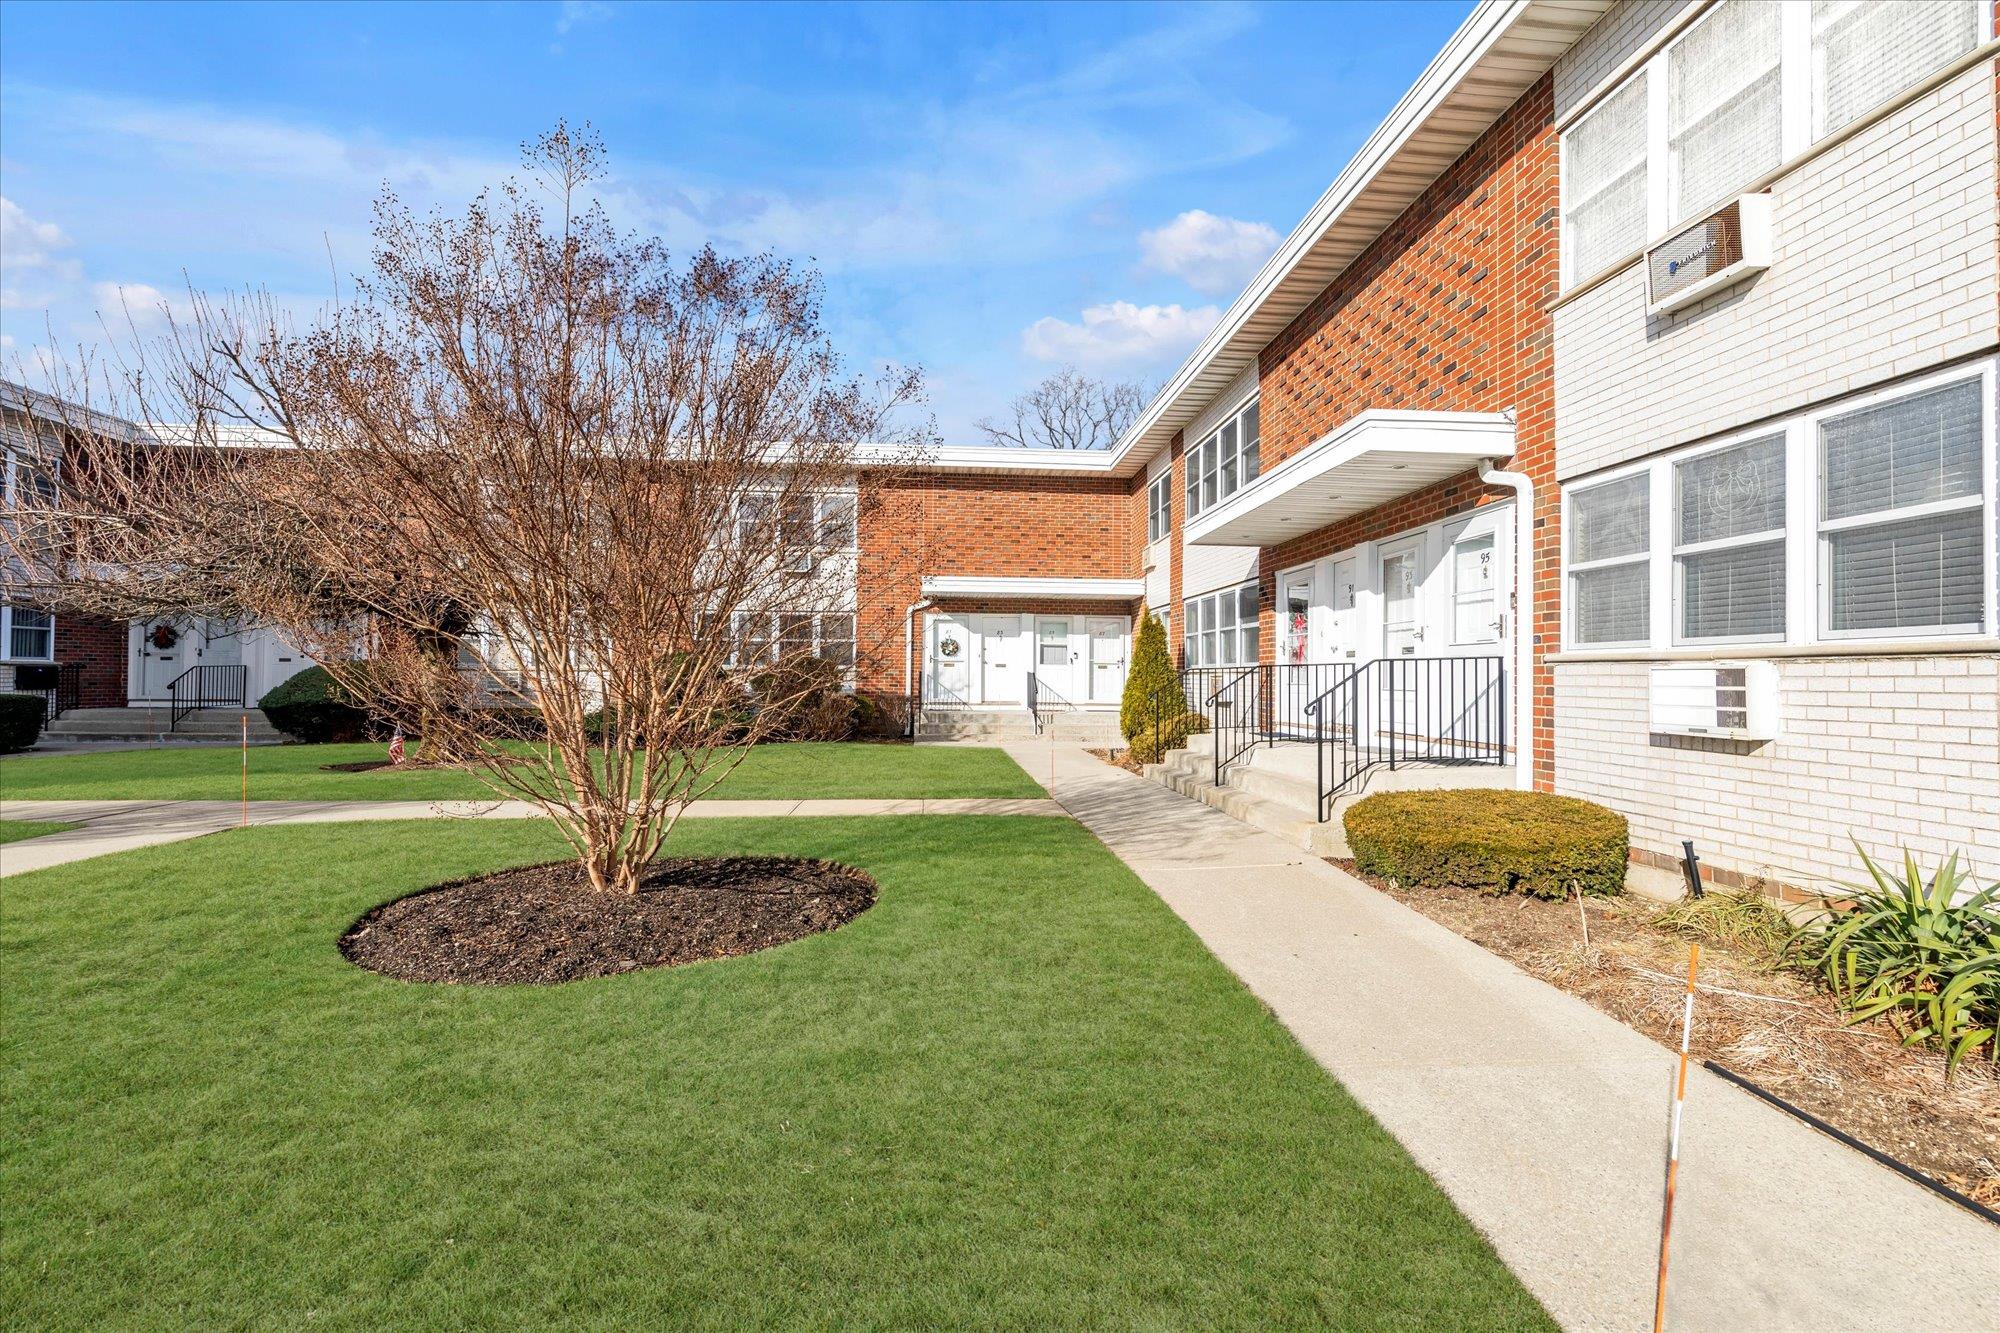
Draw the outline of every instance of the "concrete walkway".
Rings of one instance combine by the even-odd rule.
[[[1673,1055],[1649,1039],[1287,843],[1068,747],[1033,741],[1004,747],[1030,773],[1055,776],[1053,795],[1135,870],[1431,1174],[1552,1314],[1569,1329],[1650,1328]],[[1673,1330],[2000,1329],[2000,1231],[1701,1070],[1689,1082],[1667,1322]]]
[[[239,803],[224,801],[89,801],[27,800],[0,802],[0,819],[69,822],[79,828],[0,846],[0,878],[135,848],[189,839],[241,825],[244,813]],[[999,815],[1064,816],[1063,808],[1051,799],[962,798],[954,799],[840,799],[702,800],[687,808],[684,818],[923,815]],[[252,825],[442,818],[465,819],[513,819],[542,817],[539,807],[520,801],[251,801],[247,811]]]

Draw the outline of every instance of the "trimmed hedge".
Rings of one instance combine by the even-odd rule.
[[[368,736],[369,713],[354,704],[324,666],[313,666],[297,673],[265,694],[258,704],[274,727],[298,741],[309,743],[360,741]]]
[[[1359,869],[1413,887],[1466,887],[1497,895],[1517,892],[1558,900],[1578,890],[1589,895],[1613,895],[1623,890],[1629,839],[1625,818],[1588,801],[1536,792],[1492,788],[1382,792],[1354,803],[1343,816],[1347,837]]]
[[[41,694],[14,693],[0,693],[0,753],[14,753],[31,749],[39,739],[46,715],[47,702]]]
[[[1150,722],[1140,733],[1130,739],[1129,755],[1133,761],[1143,764],[1157,763],[1170,751],[1184,747],[1190,735],[1205,734],[1209,728],[1208,720],[1199,713],[1185,713],[1178,716],[1162,719],[1158,733],[1159,743],[1156,750],[1154,729]]]

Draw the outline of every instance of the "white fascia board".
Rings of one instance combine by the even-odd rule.
[[[1185,525],[1185,541],[1197,545],[1269,545],[1388,501],[1485,461],[1509,458],[1515,450],[1514,422],[1506,414],[1372,410],[1362,413]],[[1372,493],[1358,499],[1342,491],[1343,473],[1353,473],[1365,465],[1375,470]],[[1408,477],[1383,477],[1384,468]]]
[[[948,446],[913,450],[906,446],[864,443],[853,446],[855,461],[862,465],[885,465],[956,471],[1029,472],[1111,475],[1116,471],[1116,460],[1110,450],[1081,450],[987,446]]]
[[[922,593],[932,597],[1028,597],[1082,599],[1123,599],[1143,596],[1144,579],[1064,577],[961,576],[925,576],[921,582]]]

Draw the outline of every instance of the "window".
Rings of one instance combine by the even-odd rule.
[[[1649,511],[1649,476],[1643,472],[1571,492],[1568,497],[1570,642],[1580,645],[1644,643],[1650,636]]]
[[[1725,0],[1711,8],[1562,131],[1562,254],[1568,283],[1591,279],[1669,230],[1711,210],[1977,48],[1988,35],[1991,17],[1982,0],[1785,0]]]
[[[1039,620],[1037,628],[1038,642],[1038,666],[1067,666],[1070,660],[1069,643],[1069,624],[1067,620],[1050,620]]]
[[[6,654],[9,658],[42,661],[53,660],[54,619],[48,612],[17,606],[0,608],[0,620],[4,620],[7,633],[5,638]]]
[[[1864,0],[1814,0],[1812,11],[1815,137],[1835,132],[1979,44],[1982,34],[1980,7],[1976,0],[1906,0],[1896,4],[1869,3]]]
[[[1254,582],[1187,601],[1185,605],[1185,666],[1251,665],[1258,662],[1258,588]]]
[[[1563,173],[1570,271],[1574,275],[1588,275],[1643,246],[1647,233],[1647,101],[1645,80],[1632,80],[1593,110],[1564,137]]]
[[[1695,456],[1675,465],[1676,507],[1675,559],[1679,607],[1678,637],[1684,641],[1783,639],[1785,631],[1786,583],[1785,485],[1786,443],[1783,433]]]
[[[784,513],[778,514],[779,497],[761,493],[748,493],[738,498],[736,513],[736,541],[747,546],[769,539],[768,529],[775,523],[777,541],[786,551],[851,549],[857,544],[855,497],[846,493],[828,493],[816,497],[794,496],[784,502]]]
[[[1982,475],[1984,453],[1981,381],[1972,379],[1826,420],[1820,427],[1823,628],[1833,635],[1912,631],[1976,631],[1983,626],[1985,600]]]
[[[1761,0],[1726,0],[1668,49],[1669,153],[1674,185],[1670,222],[1693,216],[1780,164],[1783,157],[1780,89],[1780,6]]]
[[[1259,425],[1258,404],[1253,401],[1186,454],[1186,513],[1190,517],[1228,498],[1259,475]]]
[[[1171,530],[1171,469],[1162,469],[1161,473],[1150,482],[1148,488],[1148,542],[1157,542],[1166,538]]]
[[[766,664],[781,656],[808,655],[822,658],[846,670],[854,661],[855,615],[848,612],[817,613],[803,612],[749,613],[740,611],[732,616],[732,635],[727,665],[736,666]]]
[[[1959,369],[1806,414],[1739,438],[1673,451],[1609,479],[1565,488],[1567,646],[1575,649],[1772,642],[1802,645],[1931,636],[1991,635],[1996,517],[1988,488],[1996,463],[1989,416],[1995,371],[1991,362],[1975,370]],[[1670,601],[1656,628],[1650,612]]]

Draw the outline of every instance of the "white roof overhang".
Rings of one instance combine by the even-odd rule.
[[[1484,461],[1508,458],[1514,451],[1514,422],[1505,414],[1424,412],[1371,410],[1355,417],[1340,428],[1189,522],[1184,533],[1190,545],[1269,546],[1278,544],[1460,473]]]
[[[1140,597],[1146,587],[1142,579],[1066,577],[950,576],[925,576],[920,586],[926,597],[971,597],[1085,599],[1114,600]]]

